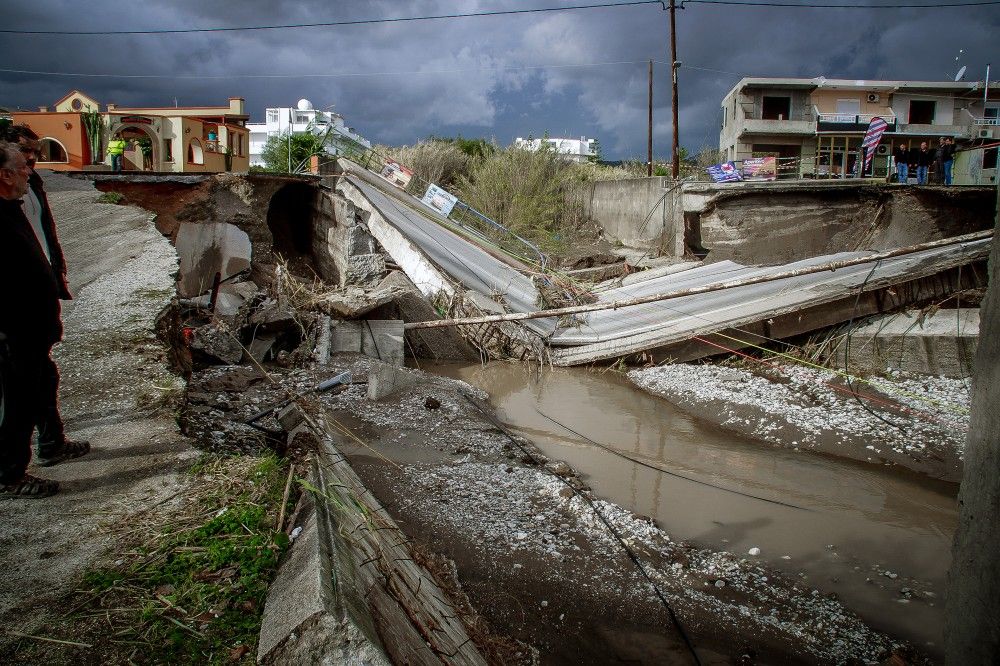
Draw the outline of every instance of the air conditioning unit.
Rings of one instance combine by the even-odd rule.
[[[877,93],[869,93],[867,96],[867,101],[870,103],[878,103],[880,100],[880,95]]]
[[[992,138],[993,134],[993,130],[989,128],[983,129],[978,129],[978,138],[983,139],[987,139]]]
[[[876,153],[878,155],[888,155],[890,152],[890,146],[887,144],[881,144],[877,146]]]

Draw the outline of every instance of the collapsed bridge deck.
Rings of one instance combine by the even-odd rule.
[[[785,326],[785,335],[804,333],[878,310],[944,296],[979,277],[971,270],[932,289],[919,281],[947,275],[958,267],[986,260],[993,240],[987,232],[890,253],[849,252],[820,256],[778,266],[756,267],[728,261],[699,265],[687,270],[597,290],[598,304],[568,322],[554,317],[526,318],[521,322],[546,340],[556,365],[575,365],[658,350],[672,350],[674,357],[694,358],[712,353],[709,346],[695,352],[689,345],[682,353],[677,346],[698,337],[796,315],[796,326]],[[504,259],[446,227],[444,217],[415,198],[360,167],[347,163],[340,188],[364,199],[392,229],[372,231],[398,264],[429,297],[439,285],[454,283],[504,304],[508,313],[538,312],[539,294],[527,267]],[[617,307],[619,303],[720,284],[731,285],[719,290]],[[905,284],[913,288],[897,291],[889,303],[860,304],[859,292],[871,293]],[[821,270],[827,265],[842,265],[834,270]],[[427,280],[427,272],[437,272],[435,279]]]

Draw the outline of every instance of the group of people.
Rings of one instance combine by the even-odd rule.
[[[45,497],[58,491],[58,482],[39,478],[27,473],[34,438],[34,458],[37,466],[49,466],[87,454],[90,450],[89,442],[66,439],[59,411],[58,396],[59,370],[51,355],[52,346],[62,338],[61,301],[71,299],[66,276],[66,265],[41,177],[33,170],[40,151],[39,137],[27,126],[9,125],[0,130],[0,302],[4,303],[0,311],[0,497]]]
[[[920,143],[919,148],[908,148],[905,142],[899,142],[893,152],[893,156],[896,169],[897,181],[906,185],[911,172],[915,174],[918,185],[927,185],[930,167],[934,166],[942,184],[950,186],[952,182],[952,172],[956,147],[953,138],[947,137],[941,137],[936,149],[930,149],[927,141]]]

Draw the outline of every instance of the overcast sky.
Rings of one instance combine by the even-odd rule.
[[[1,68],[75,74],[109,74],[101,77],[0,73],[0,106],[30,108],[52,103],[75,87],[101,101],[130,106],[223,105],[229,96],[244,96],[252,120],[262,122],[265,106],[291,106],[306,97],[319,109],[330,105],[364,136],[377,143],[408,144],[431,135],[493,138],[506,145],[519,135],[585,136],[599,138],[605,160],[645,156],[648,59],[668,62],[669,15],[656,4],[504,16],[248,32],[111,36],[53,36],[0,34]],[[718,144],[721,98],[743,76],[825,76],[829,78],[946,80],[967,64],[966,81],[981,80],[991,59],[995,78],[1000,78],[1000,5],[961,8],[865,10],[688,5],[677,14],[681,143],[691,151]],[[601,0],[301,0],[297,2],[188,0],[142,3],[113,0],[7,0],[1,28],[11,30],[110,30],[220,27],[348,20],[594,4]],[[668,66],[655,64],[654,149],[658,159],[669,159],[671,127]],[[897,4],[902,0],[823,0],[827,3]],[[121,78],[152,73],[166,78]],[[276,78],[252,78],[240,75],[272,75]]]

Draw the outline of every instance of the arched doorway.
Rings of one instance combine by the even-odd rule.
[[[145,127],[133,125],[125,125],[114,131],[113,139],[120,139],[126,141],[126,149],[122,164],[122,169],[128,171],[155,171],[158,160],[157,152],[158,148],[155,136]]]

